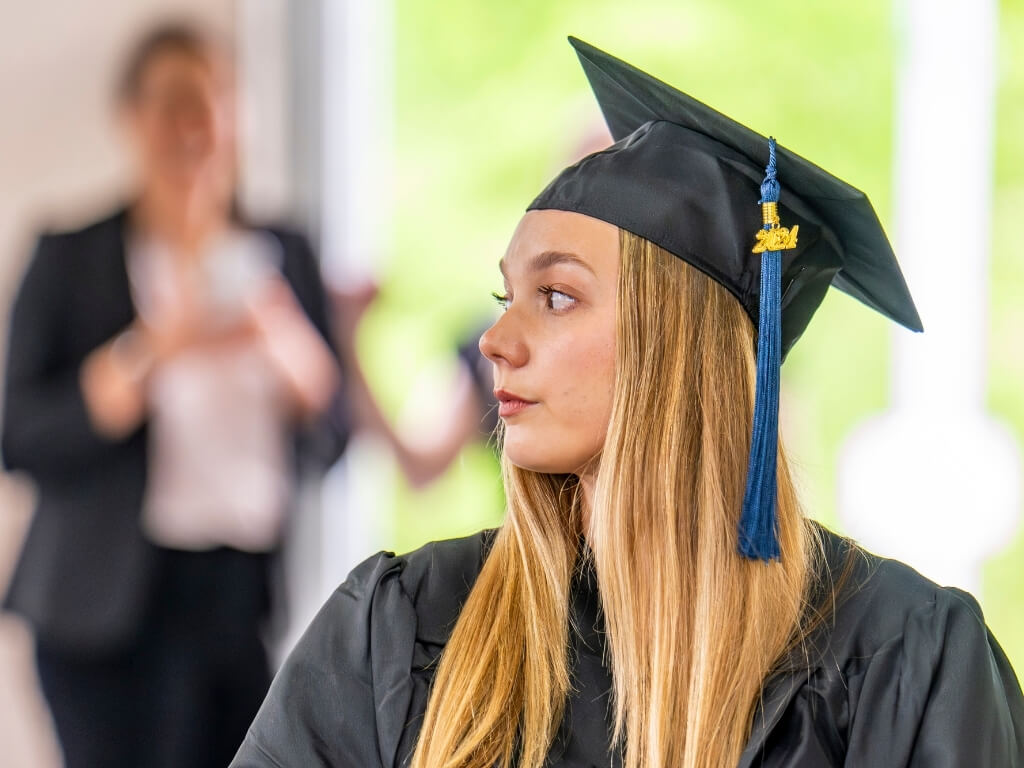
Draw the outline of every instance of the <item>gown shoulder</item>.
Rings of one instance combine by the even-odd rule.
[[[951,768],[986,765],[1016,768],[1024,767],[1024,696],[1010,662],[986,625],[981,608],[970,593],[937,585],[901,562],[872,555],[848,541],[822,529],[822,566],[818,570],[821,594],[836,593],[835,600],[820,607],[820,622],[780,674],[768,681],[741,766],[758,765],[791,768],[862,765]]]
[[[424,711],[432,669],[479,572],[495,532],[485,531],[463,538],[434,542],[404,556],[382,551],[358,565],[328,599],[280,669],[265,700],[231,766],[235,768],[287,768],[293,767],[372,768],[396,765],[411,752],[419,728],[406,727]]]

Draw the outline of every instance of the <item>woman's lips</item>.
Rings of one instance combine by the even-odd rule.
[[[496,389],[494,393],[499,402],[498,414],[500,418],[507,418],[521,412],[531,406],[536,404],[536,402],[527,400],[515,394],[502,389]]]

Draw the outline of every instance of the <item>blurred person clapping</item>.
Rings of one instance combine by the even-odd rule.
[[[304,436],[327,425],[340,448],[345,430],[324,416],[334,402],[339,376],[318,266],[306,239],[283,228],[249,226],[235,211],[236,159],[233,79],[226,50],[199,29],[165,24],[142,40],[128,59],[118,89],[119,118],[137,166],[136,190],[126,207],[78,231],[42,235],[14,303],[6,375],[2,448],[6,467],[28,473],[39,489],[37,509],[5,605],[26,617],[36,631],[38,671],[69,766],[222,766],[228,763],[266,692],[270,672],[261,637],[270,605],[270,574],[289,510]]]

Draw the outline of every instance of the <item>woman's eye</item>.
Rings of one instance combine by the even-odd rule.
[[[564,310],[572,307],[576,300],[572,297],[558,291],[553,291],[549,296],[549,302],[553,310]]]
[[[547,296],[547,304],[549,308],[555,311],[563,311],[571,309],[576,304],[576,299],[567,294],[547,286],[540,288],[541,293]]]
[[[500,294],[496,292],[492,292],[492,296],[503,311],[508,308],[509,298],[508,294]]]

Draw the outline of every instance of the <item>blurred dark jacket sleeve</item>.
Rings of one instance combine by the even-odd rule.
[[[105,440],[91,425],[79,385],[79,368],[88,354],[130,324],[135,314],[124,260],[124,210],[75,232],[42,235],[34,251],[14,301],[9,331],[0,446],[7,469],[26,471],[38,489],[36,509],[2,607],[29,619],[41,643],[78,652],[106,652],[131,640],[144,615],[153,551],[137,525],[147,473],[145,423],[122,440]]]
[[[342,365],[333,331],[332,312],[326,294],[318,262],[306,238],[288,230],[273,228],[271,232],[281,241],[284,254],[282,270],[296,297],[312,323],[333,351],[338,364]],[[350,437],[352,421],[348,410],[345,389],[347,378],[342,368],[342,383],[334,395],[326,413],[300,429],[297,435],[296,451],[298,459],[304,468],[315,472],[324,470],[334,463],[344,451]]]
[[[105,331],[115,331],[132,320],[130,314],[117,318],[86,344],[76,343],[87,330],[72,322],[71,311],[74,300],[71,288],[78,275],[72,264],[65,259],[60,236],[44,236],[40,238],[15,300],[11,317],[3,407],[2,455],[7,469],[26,471],[40,482],[65,480],[69,474],[107,463],[123,448],[124,441],[111,441],[98,434],[92,427],[79,384],[79,368],[86,354],[104,341]]]

